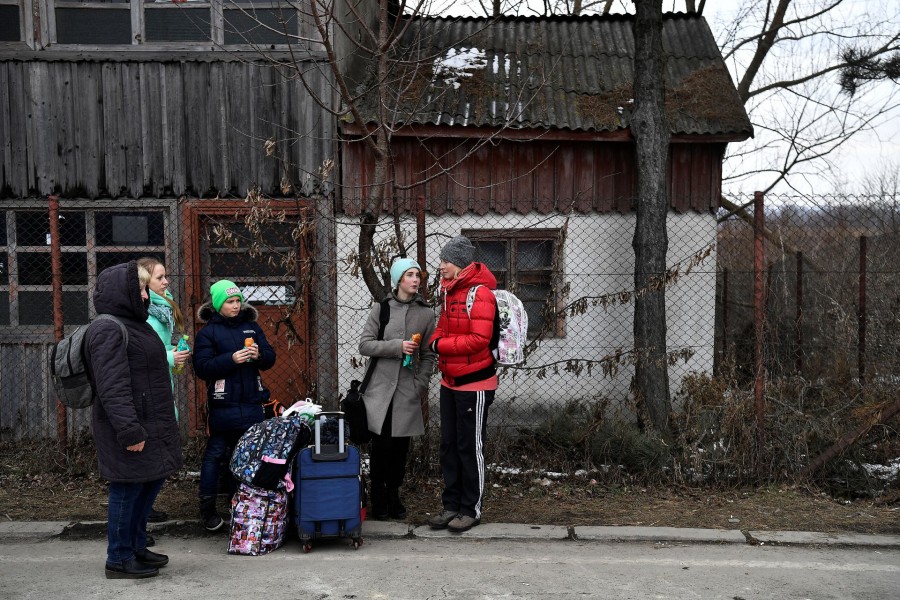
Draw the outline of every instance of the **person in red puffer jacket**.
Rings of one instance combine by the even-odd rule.
[[[440,253],[442,309],[435,331],[430,341],[431,349],[438,354],[438,365],[442,375],[440,394],[441,435],[440,462],[444,483],[442,512],[429,521],[431,528],[462,532],[480,524],[485,478],[483,443],[485,438],[487,415],[498,384],[494,357],[490,345],[494,330],[496,303],[492,290],[496,289],[496,278],[483,263],[473,262],[475,247],[465,236],[456,236],[446,243]],[[475,291],[471,307],[466,307],[472,287]]]

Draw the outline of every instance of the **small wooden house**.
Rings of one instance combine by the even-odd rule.
[[[388,103],[369,95],[365,115],[385,107],[394,114],[389,198],[384,207],[386,220],[397,211],[406,242],[416,239],[414,216],[418,197],[425,200],[428,269],[435,273],[439,248],[448,237],[462,232],[477,240],[478,256],[498,275],[499,285],[515,289],[529,311],[532,332],[544,338],[524,369],[503,381],[499,398],[516,399],[519,407],[545,408],[556,400],[627,396],[632,369],[611,359],[585,366],[632,347],[633,234],[636,181],[634,146],[630,126],[634,56],[631,15],[555,18],[417,18],[409,22],[397,60],[395,94]],[[686,360],[669,371],[676,388],[686,371],[712,371],[714,332],[716,210],[721,192],[721,164],[726,144],[747,139],[753,130],[706,21],[698,15],[666,14],[663,29],[667,113],[672,133],[668,181],[671,210],[668,218],[669,262],[681,275],[667,290],[668,351],[680,351]],[[358,215],[373,177],[373,160],[359,140],[366,128],[344,123],[342,211],[349,216]],[[360,281],[347,275],[338,282],[342,297],[359,297]],[[338,231],[338,256],[353,252],[356,236]],[[568,313],[563,319],[547,324],[545,306]],[[585,303],[580,311],[564,310],[579,298]],[[395,234],[391,227],[384,226],[382,241]],[[344,378],[357,375],[353,368],[346,368]],[[615,365],[605,376],[601,365]]]

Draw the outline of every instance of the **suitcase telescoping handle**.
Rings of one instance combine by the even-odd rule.
[[[314,452],[312,458],[318,461],[332,461],[345,460],[347,457],[347,451],[346,442],[344,436],[344,413],[341,411],[323,411],[316,414],[315,423]],[[325,420],[330,417],[337,419],[338,425],[337,444],[322,444],[321,439],[321,427]]]

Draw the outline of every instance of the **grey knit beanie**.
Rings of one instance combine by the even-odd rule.
[[[462,235],[458,235],[449,240],[443,247],[440,252],[439,257],[442,261],[451,263],[457,266],[464,268],[473,262],[474,258],[475,247],[469,239]]]

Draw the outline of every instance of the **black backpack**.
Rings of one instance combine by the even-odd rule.
[[[128,341],[128,333],[124,324],[117,317],[107,314],[99,314],[92,322],[78,327],[71,335],[65,337],[54,345],[50,352],[50,362],[51,380],[59,401],[68,408],[86,408],[92,405],[95,394],[88,375],[84,357],[84,337],[91,324],[97,320],[106,319],[116,322],[122,331],[127,347]]]

